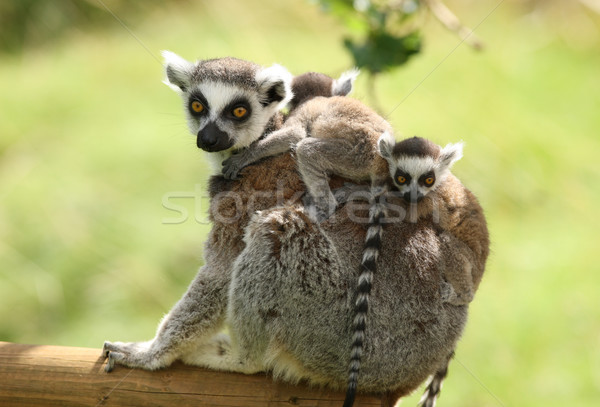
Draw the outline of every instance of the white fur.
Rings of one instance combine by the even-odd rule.
[[[374,259],[376,260],[378,256],[379,252],[379,250],[375,248],[368,248],[364,250],[362,260],[363,263],[370,260]]]
[[[211,82],[203,82],[194,87],[199,90],[204,96],[207,99],[209,111],[209,120],[214,121],[220,116],[224,108],[234,100],[242,97],[250,101],[253,112],[259,105],[255,92],[247,91],[237,86],[222,82]]]
[[[179,80],[189,86],[190,82],[190,76],[192,71],[195,64],[186,60],[178,55],[172,52],[165,50],[164,49],[161,53],[164,59],[164,64],[165,69],[170,68],[175,74]],[[167,77],[163,82],[164,83],[178,93],[182,92],[179,86],[175,84],[170,82]]]
[[[445,146],[441,151],[440,156],[440,162],[448,168],[450,168],[456,161],[460,160],[463,156],[463,150],[464,144],[462,141],[457,143],[450,143]]]
[[[421,175],[432,170],[435,170],[438,164],[434,158],[429,156],[425,157],[403,156],[395,160],[396,167],[401,169],[407,173],[410,174],[413,179],[417,178]],[[394,173],[391,173],[393,177],[395,174],[395,168],[393,168]],[[390,172],[392,169],[390,166]],[[436,171],[436,177],[438,175]]]
[[[385,131],[379,138],[377,143],[378,151],[381,156],[389,161],[391,159],[393,146],[395,145],[395,139],[393,135],[389,132]],[[391,165],[390,170],[391,172]]]
[[[244,89],[237,86],[221,82],[210,82],[199,83],[195,88],[201,92],[207,100],[209,112],[208,117],[202,120],[199,125],[195,118],[190,118],[189,125],[191,133],[195,134],[209,122],[215,122],[221,130],[235,135],[236,139],[232,149],[238,149],[248,146],[262,135],[263,130],[271,116],[275,113],[276,109],[270,106],[266,108],[261,105],[256,92]],[[228,131],[226,124],[219,120],[224,108],[226,108],[234,99],[243,98],[249,102],[252,110],[250,119],[245,127],[241,130],[234,132]],[[222,152],[222,156],[216,158],[221,161],[230,155],[230,150]],[[220,161],[217,166],[220,172]]]
[[[360,72],[359,68],[353,68],[353,69],[343,72],[338,79],[334,80],[332,84],[332,95],[338,95],[343,96],[347,95],[351,93],[353,89],[353,85]],[[350,92],[345,91],[346,87],[346,83],[349,81],[350,83]]]
[[[291,86],[293,76],[287,69],[280,65],[275,64],[270,67],[261,69],[257,72],[255,78],[259,86],[259,92],[264,95],[273,85],[280,81],[283,83],[286,95],[281,102],[278,103],[275,110],[280,110],[290,102],[293,96]]]
[[[367,235],[365,239],[365,240],[369,240],[382,233],[382,229],[381,226],[370,226],[367,231]]]

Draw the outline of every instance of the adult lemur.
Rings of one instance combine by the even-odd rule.
[[[352,311],[356,299],[355,284],[366,228],[345,211],[339,211],[334,218],[317,224],[308,218],[299,199],[304,187],[291,154],[286,153],[263,161],[242,170],[240,180],[229,180],[217,174],[210,179],[212,227],[204,251],[205,263],[183,297],[163,319],[153,340],[139,343],[105,342],[109,370],[116,364],[151,369],[164,367],[179,359],[186,363],[222,370],[250,373],[269,370],[276,376],[293,382],[303,380],[340,389],[346,386],[348,356],[353,328]],[[439,222],[429,216],[406,222],[388,223],[378,264],[378,276],[373,282],[371,306],[358,391],[382,394],[389,405],[413,390],[429,376],[444,369],[466,322],[467,305],[455,305],[443,300],[444,274],[451,270],[467,267],[455,261],[467,261],[482,270],[488,252],[487,229],[480,210],[473,224],[473,241],[466,244],[440,228]],[[165,54],[168,81],[182,95],[190,127],[200,147],[221,160],[228,157],[230,151],[248,145],[259,137],[281,126],[278,108],[290,98],[290,76],[280,68],[264,68],[248,62],[228,58],[190,63],[172,54]],[[456,204],[478,208],[476,201],[466,199]],[[226,324],[230,335],[220,333]]]

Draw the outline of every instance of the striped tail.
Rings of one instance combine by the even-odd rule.
[[[434,374],[421,399],[419,403],[419,407],[435,407],[436,401],[440,393],[442,386],[443,381],[447,375],[448,371],[448,366],[450,361],[454,355],[454,351],[448,359],[445,365],[441,368]]]
[[[385,190],[381,189],[378,194],[374,194],[373,203],[370,208],[369,225],[366,236],[358,283],[357,296],[354,311],[355,315],[353,323],[354,329],[353,339],[349,369],[348,387],[343,407],[352,407],[355,398],[358,382],[358,378],[364,346],[365,334],[369,304],[369,298],[372,286],[373,276],[376,271],[377,261],[381,247],[382,225],[382,221],[385,215],[384,205],[379,201]]]

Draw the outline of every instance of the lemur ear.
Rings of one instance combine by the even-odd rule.
[[[167,79],[163,82],[177,92],[185,92],[191,82],[191,76],[195,65],[172,52],[166,50],[161,52],[164,59],[164,63]]]
[[[387,132],[382,133],[378,140],[378,149],[381,156],[387,160],[390,160],[392,157],[393,149],[395,144],[395,140],[392,134],[386,131]]]
[[[291,89],[292,75],[282,66],[275,64],[273,66],[259,70],[256,75],[256,79],[258,86],[259,95],[261,104],[265,107],[277,102],[277,108],[279,109],[286,105],[291,100],[293,95]]]
[[[345,96],[352,92],[354,83],[356,79],[360,72],[357,68],[342,73],[338,79],[334,80],[332,84],[332,95],[337,96]]]
[[[460,143],[449,144],[444,147],[441,151],[439,160],[441,169],[448,169],[457,161],[462,158],[463,154],[463,142],[458,142]]]

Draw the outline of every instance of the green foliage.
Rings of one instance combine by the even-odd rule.
[[[355,64],[358,68],[365,69],[372,74],[376,74],[390,70],[407,62],[410,57],[420,51],[421,45],[421,36],[417,31],[401,37],[394,36],[386,32],[372,32],[369,36],[361,45],[352,40],[347,38],[344,41],[345,48],[349,50],[354,60]]]
[[[417,0],[400,1],[395,3],[382,1],[360,0],[320,0],[321,7],[325,10],[340,18],[348,30],[354,33],[360,39],[354,39],[347,36],[344,40],[344,46],[349,51],[353,58],[355,66],[362,69],[371,74],[377,74],[391,70],[404,64],[414,55],[418,53],[421,49],[422,36],[412,20],[422,7],[421,3]]]

